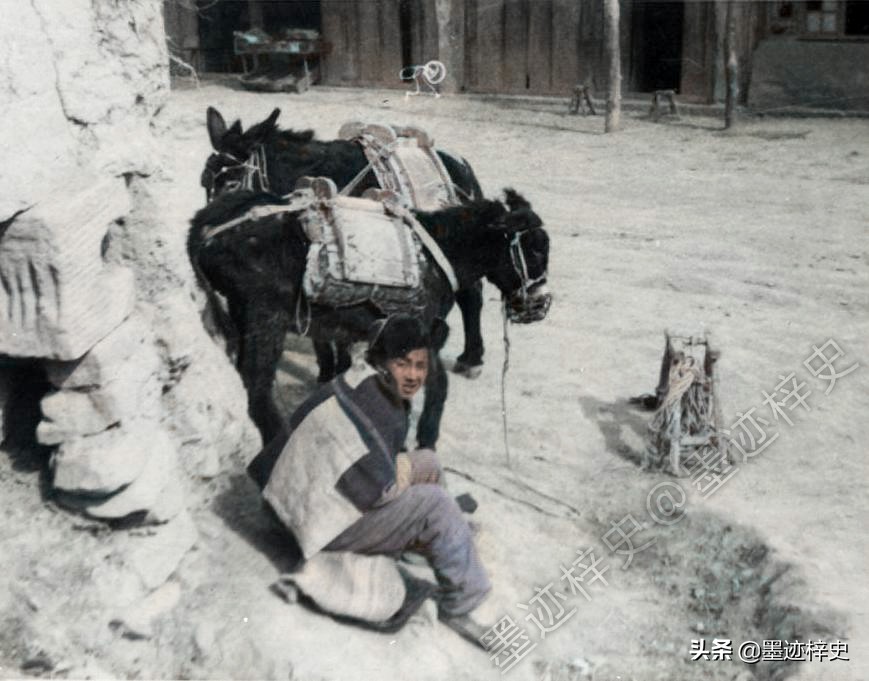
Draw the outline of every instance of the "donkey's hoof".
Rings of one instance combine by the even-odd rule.
[[[482,369],[482,364],[471,365],[457,359],[452,369],[452,372],[463,376],[472,380],[477,378],[481,375]]]

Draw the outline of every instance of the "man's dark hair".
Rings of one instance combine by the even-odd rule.
[[[431,344],[429,336],[420,320],[415,317],[405,314],[395,314],[377,321],[369,328],[369,345],[366,358],[369,363],[376,366],[383,366],[388,360],[403,357],[413,350],[423,348],[428,349]]]

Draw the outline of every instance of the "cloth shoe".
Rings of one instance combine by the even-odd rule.
[[[443,613],[439,613],[439,620],[469,642],[483,650],[487,649],[481,640],[487,632],[490,629],[476,621],[471,614],[452,616]]]
[[[500,619],[502,614],[497,612],[498,603],[491,597],[491,592],[482,603],[468,613],[460,615],[451,615],[440,609],[438,619],[469,642],[483,650],[488,649],[481,639],[489,632],[496,622]]]

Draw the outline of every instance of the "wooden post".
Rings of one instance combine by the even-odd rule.
[[[621,73],[619,37],[619,0],[604,0],[605,30],[606,39],[605,50],[605,56],[608,74],[608,87],[606,107],[605,132],[614,132],[620,130],[621,82]]]
[[[439,87],[443,93],[456,93],[460,91],[464,83],[465,40],[464,35],[465,13],[465,5],[463,0],[436,0],[437,35],[438,39],[438,58],[446,68],[446,77]]]
[[[736,122],[736,108],[739,94],[738,65],[736,49],[737,5],[736,0],[727,0],[724,47],[726,63],[725,68],[726,93],[725,98],[725,129],[730,129]]]

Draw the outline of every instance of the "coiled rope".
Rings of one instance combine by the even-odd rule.
[[[694,357],[686,356],[674,361],[670,367],[667,390],[660,406],[649,426],[650,436],[649,456],[656,452],[659,464],[663,456],[661,449],[665,439],[670,453],[670,466],[674,474],[681,474],[679,443],[683,433],[693,435],[701,432],[709,422],[709,405],[704,394],[709,382],[708,378],[698,365]]]

